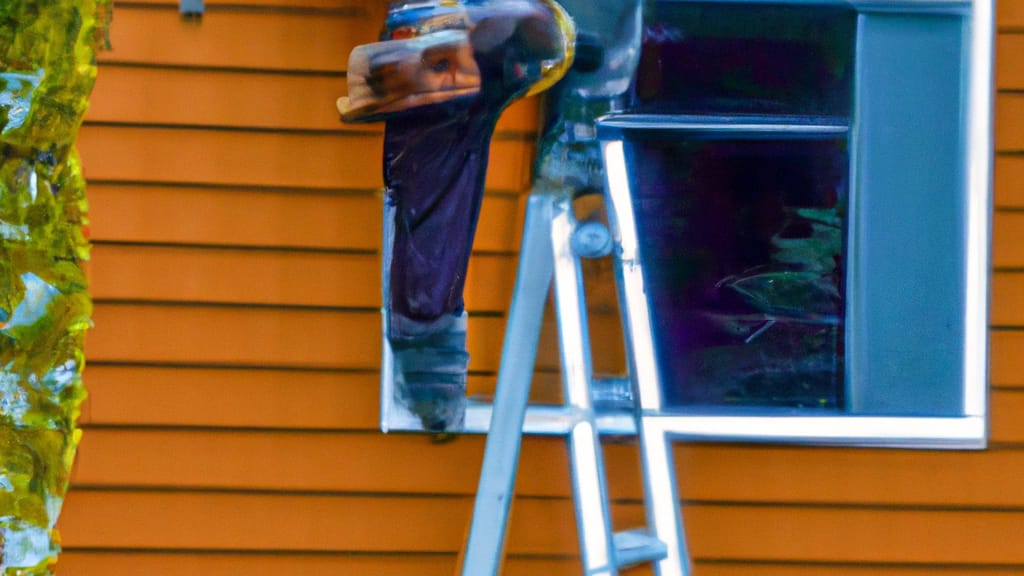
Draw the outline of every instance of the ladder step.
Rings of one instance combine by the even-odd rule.
[[[646,529],[635,529],[626,531],[616,532],[613,536],[614,545],[616,550],[616,564],[618,568],[624,568],[638,564],[662,559],[667,556],[667,545],[657,538],[650,535]]]
[[[595,408],[605,411],[616,410],[632,410],[636,407],[629,378],[611,377],[592,378],[590,384],[592,400]]]

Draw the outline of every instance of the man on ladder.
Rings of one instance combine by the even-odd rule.
[[[489,140],[499,114],[514,98],[546,88],[567,72],[577,48],[581,57],[550,98],[521,252],[520,263],[473,520],[462,568],[463,576],[498,574],[541,318],[549,285],[554,275],[567,409],[579,418],[567,431],[584,574],[614,576],[621,565],[666,557],[681,562],[677,546],[667,553],[665,543],[641,533],[612,534],[602,458],[590,389],[592,378],[579,257],[608,254],[579,240],[571,200],[603,189],[604,173],[594,123],[598,116],[623,111],[639,57],[642,23],[640,0],[568,0],[570,11],[585,35],[577,43],[572,22],[554,1],[444,0],[392,7],[382,42],[356,48],[349,61],[349,96],[337,102],[345,121],[387,120],[385,142],[386,226],[384,251],[386,340],[385,363],[393,351],[392,373],[399,401],[420,418],[427,431],[459,431],[465,408],[465,319],[461,291],[482,194]]]

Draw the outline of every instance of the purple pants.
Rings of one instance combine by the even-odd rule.
[[[389,307],[391,320],[388,337],[397,341],[416,337],[432,326],[464,311],[463,288],[483,192],[488,152],[494,121],[490,114],[473,110],[481,107],[478,101],[440,104],[436,110],[421,110],[404,118],[388,120],[385,135],[385,181],[387,185],[387,201],[395,210],[390,281]]]
[[[390,272],[390,291],[387,304],[391,320],[388,337],[394,342],[412,339],[431,332],[433,327],[442,328],[463,311],[463,287],[482,198],[491,137],[499,115],[506,106],[526,91],[539,74],[538,61],[558,55],[550,52],[558,46],[551,37],[538,39],[514,32],[499,43],[489,42],[487,21],[475,28],[472,40],[486,46],[486,51],[473,50],[481,76],[481,89],[478,94],[393,116],[386,121],[384,149],[384,177],[388,202],[395,208],[395,225]],[[498,21],[491,24],[494,29],[508,28]]]

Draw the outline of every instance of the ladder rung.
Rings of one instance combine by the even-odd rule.
[[[635,408],[635,404],[632,392],[631,384],[628,378],[614,377],[596,377],[591,379],[591,395],[594,407],[605,411],[614,410],[631,410]]]
[[[665,543],[648,533],[646,529],[635,529],[615,533],[613,537],[616,550],[616,563],[618,568],[623,568],[642,563],[662,559],[667,556],[667,547]]]

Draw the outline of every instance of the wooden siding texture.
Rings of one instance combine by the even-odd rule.
[[[332,103],[343,91],[348,49],[374,38],[385,2],[366,0],[209,0],[202,22],[182,22],[173,0],[136,0],[117,3],[110,51],[105,53],[80,148],[90,185],[95,329],[89,334],[85,433],[60,525],[65,549],[57,573],[72,576],[344,574],[435,576],[451,574],[469,521],[483,445],[479,436],[439,443],[423,435],[381,435],[376,429],[379,343],[380,127],[339,125]],[[697,576],[1006,575],[1024,573],[1024,167],[1024,0],[1005,0],[999,4],[991,383],[991,448],[983,452],[942,452],[722,445],[681,445],[675,448],[682,505]],[[486,393],[496,370],[533,147],[536,102],[516,104],[499,123],[467,298],[471,309],[472,389]],[[579,574],[566,451],[560,439],[528,438],[524,447],[505,575]],[[606,446],[616,525],[638,525],[643,517],[637,451],[629,443]],[[541,394],[557,388],[557,355],[549,325],[540,359]],[[621,346],[615,336],[596,341],[599,370],[622,366]],[[594,332],[615,333],[613,318],[599,314]]]

